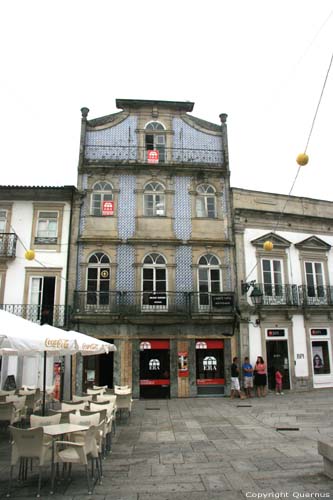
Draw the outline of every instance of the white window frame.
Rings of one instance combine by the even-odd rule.
[[[213,219],[217,218],[216,190],[213,185],[207,184],[200,184],[196,190],[197,195],[196,198],[196,217],[200,218],[204,218]],[[213,200],[214,204],[214,213],[212,214],[210,213],[211,209],[208,205],[209,205],[208,200]]]
[[[54,210],[50,209],[51,210],[38,210],[37,215],[36,228],[35,243],[50,244],[58,244],[59,220],[60,215],[58,210]],[[41,232],[46,234],[44,236],[40,234],[40,223],[44,223],[42,222],[46,223],[47,229]],[[55,231],[49,229],[50,223],[56,221],[56,227]],[[49,215],[41,215],[43,214],[56,214],[56,217],[52,217]]]
[[[216,293],[217,294],[223,292],[222,272],[220,259],[214,254],[206,253],[198,259],[197,279],[198,295],[198,306],[200,311],[205,311],[210,310],[212,306],[211,302],[211,298],[212,294]],[[202,280],[200,280],[200,270],[207,270],[207,280],[205,280],[207,283],[207,292],[200,292],[200,284]],[[215,283],[216,281],[212,281],[211,276],[211,271],[218,270],[219,274],[219,291],[212,291],[212,283]],[[208,299],[208,304],[202,304],[201,301],[202,296],[204,296],[207,295]],[[206,258],[208,264],[200,264],[200,260]],[[217,259],[217,264],[209,264],[212,259]]]
[[[164,255],[160,253],[156,252],[151,252],[146,254],[143,260],[142,266],[141,277],[141,309],[145,311],[159,312],[168,310],[168,278],[167,261]],[[165,293],[166,299],[166,305],[154,305],[144,304],[144,294],[148,293],[160,293],[157,291],[156,290],[156,271],[159,269],[165,269],[165,291],[160,294]],[[153,269],[153,290],[149,292],[143,291],[144,277],[144,269]],[[154,258],[155,262],[151,263],[145,263],[146,258],[150,256],[155,256]],[[163,257],[164,263],[155,263],[159,257]]]
[[[307,300],[308,304],[327,304],[327,298],[325,280],[324,262],[319,260],[305,260],[304,263],[305,283]],[[309,285],[308,278],[309,274],[307,271],[307,264],[311,264],[312,270],[311,276],[313,280],[313,285]],[[319,275],[316,271],[315,266],[319,264],[321,271],[320,275],[322,283],[318,283],[318,277]],[[309,295],[309,289],[313,288],[313,295]]]
[[[103,201],[114,201],[114,189],[111,183],[107,181],[97,181],[92,188],[91,199],[90,214],[97,217],[102,215],[102,205]],[[100,195],[100,199],[96,204],[94,198],[96,195]],[[99,207],[97,211],[97,205],[99,202]],[[97,189],[98,186],[102,189]]]
[[[157,181],[153,181],[146,184],[144,188],[143,199],[143,212],[144,216],[151,217],[165,216],[166,212],[165,199],[165,188],[162,183]],[[147,205],[146,200],[147,202],[148,198],[152,198],[152,213],[146,213],[151,209]],[[156,200],[158,196],[161,199],[157,202]],[[159,204],[162,206],[158,207],[158,205]]]
[[[284,293],[284,287],[283,289],[284,281],[284,275],[283,260],[276,258],[265,258],[267,257],[261,259],[261,267],[262,277],[263,291],[265,296],[274,297],[278,297],[280,300]],[[265,273],[270,272],[271,283],[265,282]],[[264,261],[270,262],[270,271],[264,270]],[[274,263],[276,262],[280,264],[280,271],[277,273],[274,269]],[[267,287],[271,287],[270,293],[268,293]],[[280,282],[275,278],[280,275]]]
[[[88,259],[87,269],[86,276],[86,309],[105,309],[109,310],[110,306],[110,298],[111,276],[111,260],[109,256],[104,252],[100,251],[96,251],[91,254]],[[109,283],[108,291],[101,291],[100,288],[101,282],[100,269],[107,268],[109,273],[108,281]],[[89,269],[97,269],[97,276],[96,283],[97,285],[96,290],[88,290],[89,274]],[[100,298],[102,292],[108,293],[108,299],[107,304],[101,304]],[[96,304],[89,304],[89,293],[96,294]],[[94,263],[89,262],[94,255],[98,260],[98,262]],[[108,261],[107,263],[100,262],[104,256],[107,257]],[[98,257],[97,258],[97,254],[101,254],[101,257]]]

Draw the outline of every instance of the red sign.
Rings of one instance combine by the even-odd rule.
[[[205,379],[197,379],[197,385],[224,385],[225,381],[225,379],[223,378],[218,378],[214,379],[212,378],[209,378]]]
[[[181,377],[188,377],[189,373],[188,366],[188,353],[186,352],[178,352],[178,376]]]
[[[113,216],[114,214],[114,201],[103,201],[102,204],[102,216]]]
[[[161,350],[165,350],[163,349],[169,350],[170,346],[170,344],[169,340],[146,340],[141,342],[140,347],[141,350],[148,349]]]
[[[205,339],[207,340],[201,340],[196,342],[196,347],[197,349],[201,349],[205,348],[208,349],[223,349],[224,345],[224,341],[222,340],[209,340]]]
[[[154,379],[156,380],[150,379],[144,379],[140,380],[140,385],[145,386],[153,386],[151,385],[157,386],[170,385],[170,379]]]
[[[147,162],[151,164],[155,164],[159,163],[159,151],[157,150],[148,150],[147,153]]]
[[[53,395],[54,399],[59,400],[60,400],[61,377],[61,363],[59,362],[55,362],[53,367],[54,377],[54,390]]]

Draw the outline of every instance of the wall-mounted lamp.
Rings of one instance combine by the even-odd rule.
[[[253,305],[257,307],[261,305],[263,300],[263,293],[259,286],[257,285],[256,284],[256,280],[253,280],[249,282],[241,282],[241,287],[242,295],[244,295],[252,288],[250,295],[251,300]]]

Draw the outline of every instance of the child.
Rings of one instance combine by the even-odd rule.
[[[275,381],[276,385],[275,387],[276,395],[281,395],[285,394],[282,392],[282,382],[283,376],[280,370],[278,368],[275,373]]]

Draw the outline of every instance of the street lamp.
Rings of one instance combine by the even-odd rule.
[[[263,297],[263,293],[259,286],[254,284],[253,287],[253,289],[250,295],[251,300],[253,305],[256,307],[262,305]]]

